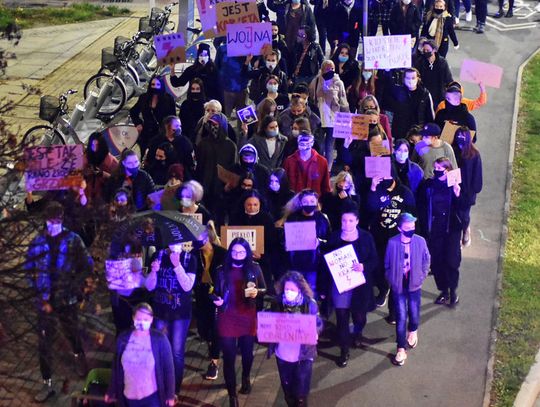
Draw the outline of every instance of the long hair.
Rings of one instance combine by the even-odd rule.
[[[301,293],[305,299],[309,299],[313,298],[313,292],[309,285],[305,279],[302,274],[296,271],[288,271],[282,276],[276,284],[275,288],[278,295],[281,295],[284,291],[285,283],[289,281],[294,283],[299,289]]]
[[[350,194],[351,195],[356,195],[356,193],[352,175],[349,172],[345,171],[340,171],[342,172],[338,173],[334,181],[334,192],[337,196],[337,187],[339,183],[343,182],[347,182],[351,185]]]
[[[199,98],[203,101],[206,100],[206,96],[205,89],[203,81],[200,78],[196,77],[190,81],[188,88],[187,94],[187,98],[191,99],[193,95],[191,91],[191,84],[195,84],[199,85],[201,91],[200,94],[201,98]]]
[[[349,58],[347,62],[351,61],[352,59],[354,62],[354,57],[351,52],[351,48],[349,44],[345,43],[340,43],[336,48],[333,55],[332,54],[331,58],[337,68],[339,65],[339,56],[341,52],[343,49],[347,49],[348,51]]]
[[[87,144],[86,155],[89,163],[95,166],[98,166],[102,163],[109,153],[109,148],[101,132],[93,132],[89,137]],[[91,146],[94,140],[98,142],[98,148],[96,152],[92,151]]]
[[[112,178],[116,180],[120,180],[124,178],[126,174],[125,168],[123,162],[127,157],[132,156],[134,155],[138,157],[137,153],[133,150],[131,149],[125,148],[121,153],[118,166],[112,175],[111,179]]]
[[[246,257],[243,266],[244,270],[251,270],[254,266],[253,258],[253,254],[249,243],[243,238],[238,237],[233,239],[229,245],[226,256],[224,264],[224,271],[227,272],[231,270],[233,266],[232,265],[233,261],[232,256],[232,249],[235,245],[239,245],[243,247],[246,251]]]
[[[265,138],[266,138],[266,130],[267,126],[273,122],[277,122],[278,124],[278,130],[279,128],[279,121],[277,117],[275,116],[270,116],[268,115],[263,117],[260,121],[258,132],[259,135]]]
[[[462,159],[471,159],[479,155],[479,151],[473,143],[472,141],[472,137],[470,129],[466,126],[461,126],[456,130],[453,143],[453,146],[456,151],[462,151],[459,155]],[[461,150],[457,144],[457,138],[458,134],[465,137],[465,144]]]
[[[290,190],[290,186],[288,178],[286,171],[282,168],[277,168],[271,171],[269,179],[272,175],[274,176],[278,179],[280,186],[280,192],[287,192]]]

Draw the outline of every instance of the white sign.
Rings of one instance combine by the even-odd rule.
[[[132,289],[140,287],[142,282],[142,258],[127,258],[129,259],[115,260],[105,260],[105,272],[108,288],[112,290],[128,289]]]
[[[357,272],[352,269],[353,264],[358,262],[358,259],[351,243],[339,249],[333,251],[325,255],[325,260],[332,275],[337,288],[340,294],[347,291],[364,284],[366,281],[363,272]]]
[[[407,68],[411,68],[411,55],[412,51],[410,35],[391,35],[389,36],[368,36],[364,37],[364,59],[365,69],[382,69]]]
[[[227,47],[227,56],[231,57],[235,56],[262,55],[263,47],[272,44],[272,36],[271,23],[246,23],[242,24],[228,24],[226,41]]]

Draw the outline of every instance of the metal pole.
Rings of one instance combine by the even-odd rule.
[[[149,16],[151,13],[152,8],[156,7],[155,6],[155,0],[149,0]]]
[[[368,4],[368,0],[363,0],[363,10],[362,31],[362,59],[363,61],[364,49],[364,37],[368,35],[368,9],[369,5]],[[357,55],[357,59],[358,61],[358,57]]]

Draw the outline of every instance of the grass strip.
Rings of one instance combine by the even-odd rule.
[[[511,406],[532,364],[540,346],[540,185],[538,178],[540,166],[540,53],[525,68],[522,80],[522,89],[518,119],[516,153],[513,166],[513,179],[510,214],[508,223],[509,231],[503,266],[503,276],[499,318],[497,325],[497,339],[491,404],[498,407]]]

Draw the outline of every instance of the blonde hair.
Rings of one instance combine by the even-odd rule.
[[[222,112],[222,106],[220,102],[218,100],[212,99],[204,104],[204,106],[205,112],[210,106],[214,106],[218,112]]]

